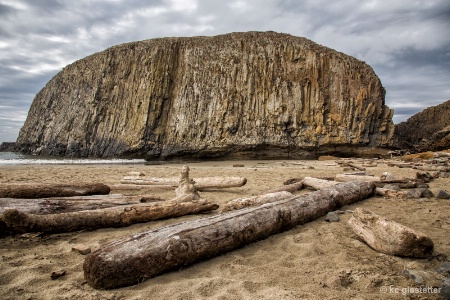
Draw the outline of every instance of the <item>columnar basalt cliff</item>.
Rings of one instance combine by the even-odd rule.
[[[299,37],[271,32],[230,33],[216,37],[163,38],[123,44],[92,55],[67,66],[49,82],[37,95],[17,141],[23,149],[40,154],[72,156],[108,156],[127,155],[144,156],[148,159],[193,158],[282,158],[306,158],[325,153],[359,154],[390,145],[393,136],[392,111],[384,103],[384,89],[371,67],[361,61]]]
[[[395,143],[401,148],[413,150],[421,152],[421,151],[450,149],[450,100],[449,100],[438,105],[429,107],[411,117],[405,122],[395,125]]]

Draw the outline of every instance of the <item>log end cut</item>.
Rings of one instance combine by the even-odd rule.
[[[374,213],[367,209],[357,208],[348,222],[355,233],[374,250],[390,255],[406,257],[426,258],[432,255],[434,248],[433,240],[423,233],[393,221],[387,219]]]

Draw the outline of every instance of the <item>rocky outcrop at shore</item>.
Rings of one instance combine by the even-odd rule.
[[[404,149],[410,149],[417,152],[432,151],[437,151],[446,149],[450,149],[450,100],[438,105],[430,107],[412,116],[405,122],[395,125],[395,137],[397,146]]]
[[[14,152],[19,151],[19,150],[15,142],[4,142],[0,144],[0,152]]]
[[[359,155],[379,153],[378,148],[391,145],[394,129],[392,121],[393,111],[386,106],[384,100],[385,91],[371,67],[357,59],[316,44],[304,38],[272,32],[229,33],[215,37],[163,38],[123,44],[92,55],[67,66],[58,74],[37,94],[17,141],[23,149],[37,154],[88,157],[100,157],[124,155],[145,157],[149,160],[180,158],[308,158],[327,153],[347,155]]]

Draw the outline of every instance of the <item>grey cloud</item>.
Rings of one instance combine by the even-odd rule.
[[[410,114],[449,99],[450,63],[450,2],[446,0],[426,1],[399,0],[394,2],[349,0],[331,2],[327,0],[250,0],[240,1],[182,0],[109,0],[97,1],[81,0],[77,1],[55,0],[15,0],[12,5],[0,4],[0,104],[14,120],[6,119],[0,113],[0,141],[11,140],[9,132],[17,132],[34,96],[48,80],[66,65],[93,53],[121,43],[158,37],[171,36],[215,35],[236,31],[262,31],[271,30],[308,38],[318,43],[364,60],[372,66],[387,90],[386,103],[396,110],[395,121],[399,122],[407,118]]]

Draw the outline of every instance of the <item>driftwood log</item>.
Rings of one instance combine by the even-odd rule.
[[[301,224],[311,221],[323,216],[328,212],[372,196],[375,188],[374,184],[369,182],[351,182],[341,184],[304,195],[295,196],[289,199],[229,212],[205,218],[184,222],[129,236],[106,245],[86,257],[83,267],[85,280],[96,289],[110,289],[135,284],[170,270],[175,270],[203,259],[209,258],[259,240]]]
[[[107,185],[99,183],[87,184],[44,184],[22,183],[7,184],[3,183],[0,186],[0,198],[37,198],[60,197],[80,196],[95,195],[105,195],[110,193],[110,189]]]
[[[177,185],[149,185],[129,184],[112,184],[108,186],[110,187],[111,191],[130,190],[147,190],[151,191],[166,190],[174,190],[179,186]]]
[[[406,192],[397,190],[390,189],[377,187],[375,193],[376,195],[386,197],[400,198],[406,196],[407,194]]]
[[[290,184],[281,186],[277,188],[274,188],[260,194],[266,194],[280,192],[284,191],[288,192],[293,193],[302,189],[303,187],[303,183],[301,182],[298,182]]]
[[[4,210],[2,218],[7,226],[18,232],[45,232],[49,233],[77,231],[83,229],[91,229],[109,227],[122,227],[137,223],[146,222],[161,219],[199,213],[217,209],[218,205],[209,202],[205,200],[199,200],[188,202],[167,202],[147,204],[140,204],[85,211],[43,215],[38,215],[23,213],[16,209]]]
[[[337,174],[335,177],[335,181],[342,182],[362,181],[373,182],[380,182],[381,180],[381,178],[380,177],[364,175],[360,175],[344,174]]]
[[[411,257],[424,258],[430,256],[433,252],[434,245],[431,239],[425,234],[391,220],[385,218],[374,213],[367,209],[358,208],[354,210],[353,215],[348,222],[355,233],[372,248],[378,251],[386,254],[407,257]]]
[[[194,184],[197,190],[212,189],[216,189],[236,187],[241,187],[245,185],[248,179],[241,177],[206,177],[204,178],[194,178]],[[174,190],[178,186],[179,182],[179,178],[175,177],[171,178],[154,178],[139,176],[125,176],[120,182],[125,184],[150,185],[159,185],[174,186]]]
[[[187,166],[183,166],[181,173],[180,172],[179,184],[175,191],[176,195],[175,201],[187,201],[196,200],[200,199],[200,196],[194,184],[195,182],[191,179],[189,177],[189,167]]]
[[[241,198],[232,200],[226,203],[222,211],[225,212],[240,209],[247,207],[256,206],[264,204],[278,201],[294,197],[292,193],[285,191],[269,193],[266,194],[250,197]]]
[[[61,197],[49,198],[29,199],[7,198],[0,198],[0,214],[9,209],[16,209],[22,212],[34,214],[52,214],[57,213],[90,210],[105,208],[123,205],[127,205],[151,202],[146,196],[124,196],[120,194],[111,194],[109,195],[83,196],[77,197]]]
[[[310,177],[306,177],[301,181],[303,184],[303,185],[314,190],[319,190],[323,188],[330,187],[335,186],[333,185],[339,184],[339,182]]]

